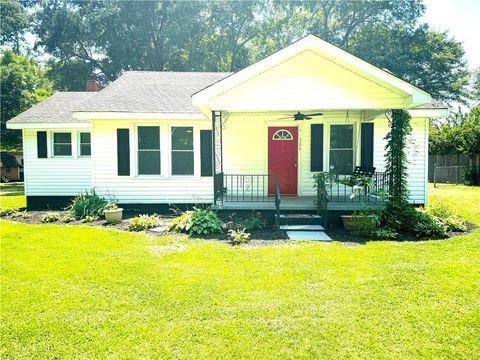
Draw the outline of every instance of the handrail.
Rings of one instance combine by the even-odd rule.
[[[280,211],[281,197],[279,183],[278,178],[279,177],[275,176],[275,207],[276,211],[275,222],[277,228],[281,227],[280,226]]]
[[[273,202],[274,198],[273,196],[275,191],[274,187],[275,181],[275,176],[271,174],[223,174],[223,200],[226,202]]]

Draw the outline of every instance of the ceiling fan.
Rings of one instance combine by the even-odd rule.
[[[298,113],[293,114],[293,116],[289,116],[284,118],[280,118],[279,120],[290,119],[293,117],[293,119],[294,121],[309,120],[316,116],[321,116],[324,114],[322,113],[316,113],[308,114],[304,114],[300,112],[296,112]]]

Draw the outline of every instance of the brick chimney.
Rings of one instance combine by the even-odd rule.
[[[101,88],[99,84],[94,80],[87,80],[85,84],[85,90],[88,92],[96,92],[101,90]]]

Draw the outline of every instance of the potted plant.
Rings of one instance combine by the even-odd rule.
[[[379,222],[379,216],[375,214],[370,212],[360,211],[354,211],[354,213],[350,215],[343,215],[341,216],[344,228],[349,231],[353,231],[357,233],[368,232],[374,230],[378,226]]]
[[[475,173],[474,168],[466,168],[463,170],[464,180],[464,184],[467,185],[474,185],[475,175]]]
[[[117,223],[121,221],[122,220],[123,212],[123,208],[119,208],[117,204],[115,203],[108,203],[104,209],[103,213],[107,222],[110,223]]]

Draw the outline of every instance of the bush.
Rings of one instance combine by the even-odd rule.
[[[155,214],[150,216],[146,214],[143,214],[136,217],[130,219],[128,223],[128,230],[131,231],[142,231],[147,229],[152,228],[158,225],[158,218]]]
[[[265,229],[265,228],[267,224],[266,220],[262,220],[262,213],[257,211],[254,215],[249,216],[239,222],[241,225],[241,227],[248,231],[260,229]]]
[[[59,213],[55,212],[48,212],[41,217],[41,222],[44,223],[49,223],[58,221],[60,217]]]
[[[83,223],[87,223],[96,221],[100,218],[98,216],[94,216],[88,215],[84,217],[81,221]]]
[[[380,222],[380,216],[372,212],[366,211],[355,211],[352,216],[353,233],[358,234],[369,234],[373,232]]]
[[[438,218],[421,211],[416,211],[417,215],[416,218],[416,222],[412,226],[412,231],[416,236],[421,238],[426,237],[440,237],[445,236],[445,230]]]
[[[443,204],[439,203],[434,204],[430,205],[423,211],[436,218],[436,221],[441,224],[444,228],[445,232],[456,231],[462,232],[467,230],[466,223],[459,217],[453,214],[447,206]]]
[[[0,207],[0,217],[4,217],[8,216],[15,215],[17,214],[18,210],[17,208],[6,207],[2,207],[1,209]]]
[[[233,244],[238,244],[245,243],[249,242],[251,234],[246,232],[245,229],[241,229],[243,230],[229,230],[230,238]]]
[[[73,216],[77,218],[81,219],[87,216],[101,216],[105,207],[107,207],[108,201],[96,193],[95,189],[91,189],[90,191],[88,190],[74,198],[69,208]]]
[[[445,229],[445,231],[449,232],[454,231],[463,232],[467,230],[467,227],[465,222],[459,217],[454,215],[451,215],[445,219],[442,219],[443,225]]]
[[[69,215],[68,213],[62,217],[61,221],[64,223],[69,223],[75,220],[75,216],[74,218],[70,213]]]
[[[193,210],[182,212],[177,218],[173,219],[168,228],[168,231],[179,232],[183,232],[191,234],[210,234],[220,232],[222,231],[222,222],[214,211],[207,209],[194,208]]]
[[[397,238],[399,234],[394,230],[387,228],[380,228],[372,231],[370,234],[371,237],[376,240],[393,240]]]

